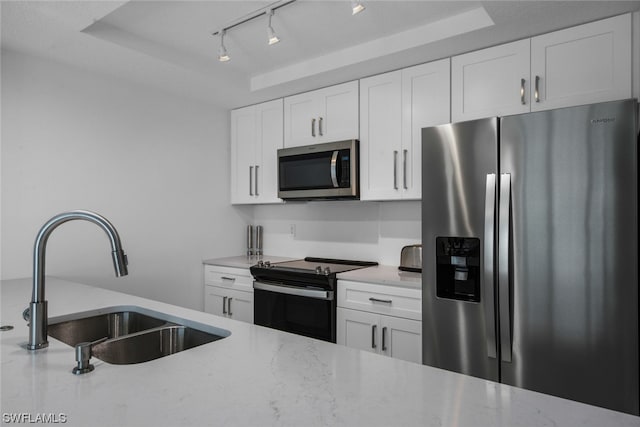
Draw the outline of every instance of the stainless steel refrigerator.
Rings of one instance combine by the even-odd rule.
[[[638,274],[638,109],[636,100],[626,100],[423,128],[422,135],[423,350],[423,363],[532,390],[638,415],[639,411]]]

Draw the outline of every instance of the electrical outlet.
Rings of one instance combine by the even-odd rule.
[[[290,235],[294,237],[295,237],[296,233],[296,226],[295,224],[291,224],[290,227]]]

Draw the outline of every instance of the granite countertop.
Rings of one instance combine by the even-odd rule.
[[[74,349],[50,337],[48,349],[31,353],[19,346],[27,341],[27,326],[20,315],[30,299],[31,281],[27,279],[0,282],[1,304],[0,324],[16,326],[13,330],[0,332],[3,422],[13,414],[26,414],[34,420],[39,414],[64,414],[67,425],[74,426],[202,426],[206,425],[253,426],[373,426],[377,425],[434,426],[448,425],[465,426],[640,426],[640,418],[513,387],[274,330],[134,296],[56,279],[47,278],[47,290],[50,317],[118,305],[133,305],[228,330],[232,335],[221,340],[149,362],[135,365],[110,365],[94,358],[95,371],[78,377],[70,373],[74,363]]]
[[[338,274],[337,277],[340,280],[345,280],[395,286],[421,290],[422,288],[422,274],[413,272],[400,271],[397,266],[379,265],[377,266],[354,270]]]
[[[270,261],[271,263],[294,260],[292,258],[266,255],[258,256],[235,256],[202,260],[203,264],[226,267],[239,268],[248,268],[256,264],[260,260]]]

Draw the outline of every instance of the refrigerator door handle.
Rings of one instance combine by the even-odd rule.
[[[512,362],[512,347],[511,330],[510,307],[509,261],[510,245],[510,218],[511,196],[511,174],[501,174],[500,181],[499,217],[498,234],[498,274],[499,318],[501,358],[503,362]]]
[[[496,174],[486,174],[485,207],[484,246],[483,283],[484,281],[483,294],[486,316],[486,325],[487,357],[496,359],[497,355],[496,326],[494,295],[494,253],[495,231]]]

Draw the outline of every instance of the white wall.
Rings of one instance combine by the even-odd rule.
[[[254,214],[254,224],[264,226],[264,248],[265,254],[295,257],[313,256],[374,261],[388,265],[398,265],[400,260],[400,251],[403,246],[421,242],[421,204],[417,201],[384,202],[339,201],[320,201],[305,203],[289,203],[282,205],[256,206]],[[292,225],[295,230],[292,235]]]
[[[73,209],[93,210],[106,216],[117,228],[130,261],[128,278],[115,278],[111,263],[110,248],[105,233],[93,224],[77,221],[64,224],[52,234],[48,246],[46,274],[199,309],[203,308],[201,259],[242,253],[247,212],[229,206],[229,139],[228,112],[197,101],[180,98],[138,85],[10,51],[2,51],[1,182],[1,278],[31,277],[33,241],[38,230],[47,219],[60,212]]]

